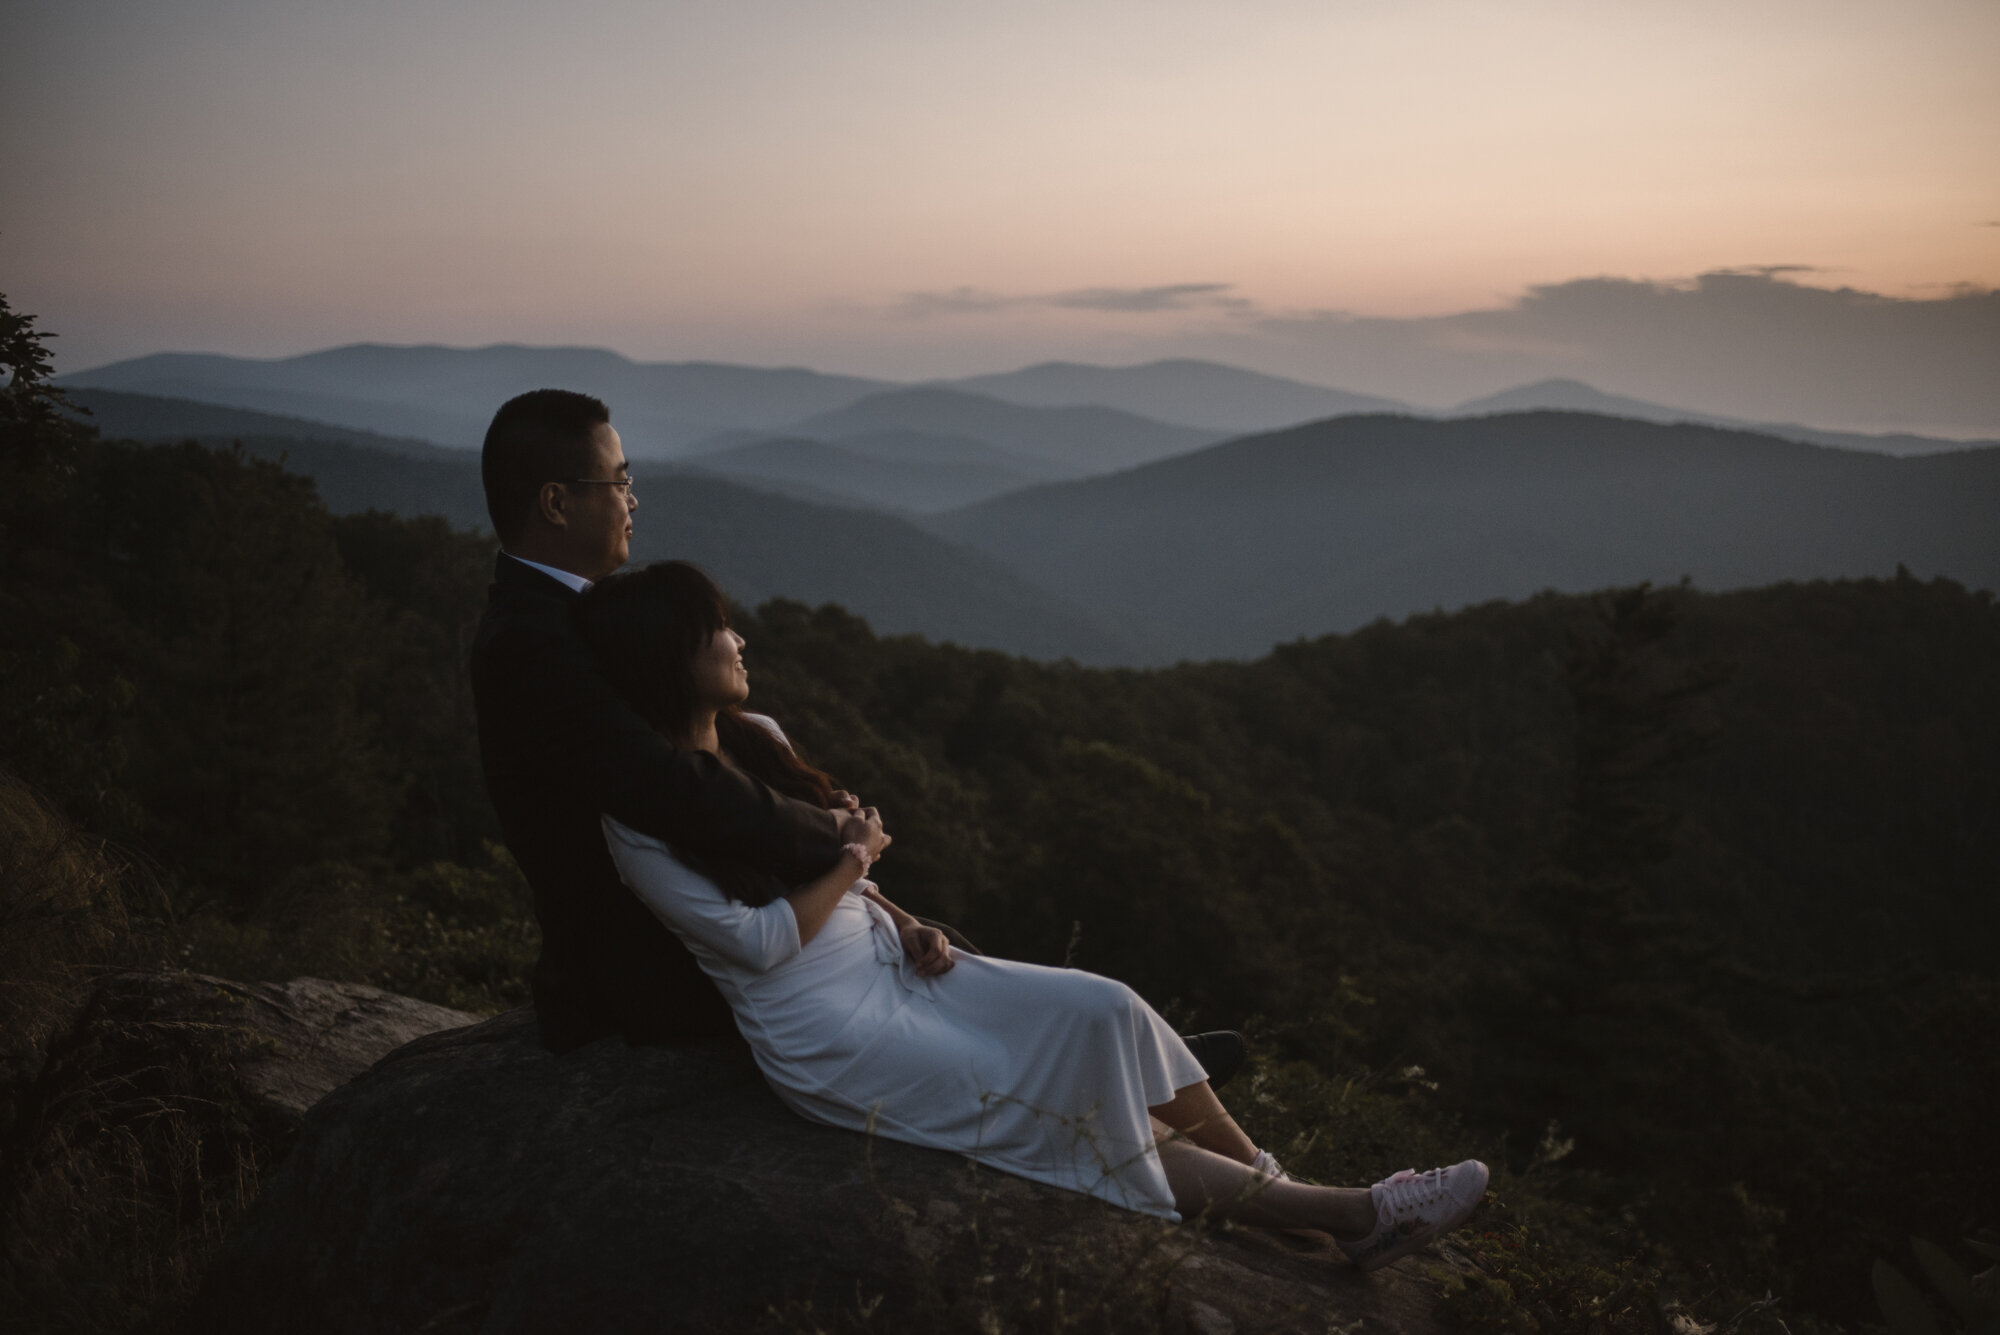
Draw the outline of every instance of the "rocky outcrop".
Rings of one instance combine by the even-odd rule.
[[[1093,1200],[977,1168],[958,1157],[810,1124],[783,1108],[739,1050],[631,1047],[614,1038],[556,1058],[541,1050],[528,1011],[413,1041],[314,1105],[287,1161],[266,1177],[260,1201],[221,1252],[189,1317],[188,1330],[231,1332],[484,1332],[490,1335],[779,1329],[961,1330],[1046,1329],[1398,1331],[1431,1330],[1433,1281],[1421,1260],[1362,1277],[1316,1245],[1257,1232],[1166,1225]]]
[[[113,973],[94,979],[34,1063],[33,1079],[8,1090],[15,1114],[0,1137],[0,1309],[6,1329],[132,1329],[144,1313],[162,1320],[186,1297],[223,1228],[258,1191],[260,1174],[290,1148],[308,1106],[418,1036],[473,1023],[477,1017],[362,986],[302,979],[286,984],[245,984],[189,973]]]
[[[242,983],[194,973],[115,973],[98,980],[69,1034],[57,1047],[42,1080],[44,1103],[62,1102],[72,1085],[115,1086],[156,1096],[173,1084],[176,1070],[193,1066],[209,1073],[199,1092],[243,1103],[243,1111],[281,1136],[295,1129],[308,1108],[389,1053],[422,1036],[477,1023],[480,1017],[363,985],[304,978],[285,983]]]
[[[244,1052],[236,1067],[246,1093],[274,1116],[302,1117],[310,1107],[393,1051],[420,1037],[478,1023],[482,1017],[363,985],[302,977],[286,983],[243,984],[197,975],[129,976],[123,993],[132,1019],[131,1002],[185,1022],[190,988],[213,989],[207,1001],[218,1019],[255,1033],[260,1040]]]

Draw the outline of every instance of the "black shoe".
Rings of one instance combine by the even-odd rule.
[[[1248,1055],[1248,1042],[1241,1033],[1231,1030],[1220,1030],[1182,1036],[1183,1041],[1207,1073],[1211,1089],[1221,1089],[1243,1065]]]

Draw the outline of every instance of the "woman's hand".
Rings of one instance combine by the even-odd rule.
[[[905,952],[919,977],[933,977],[948,971],[955,965],[949,943],[942,930],[912,921],[899,928],[899,935]]]
[[[861,893],[888,913],[894,923],[905,954],[920,977],[932,977],[948,971],[955,965],[948,939],[941,930],[924,925],[912,915],[889,901],[872,881],[863,881]]]
[[[865,849],[871,861],[881,855],[894,840],[883,831],[880,815],[874,807],[862,807],[848,814],[841,820],[839,833],[843,843],[859,844]]]

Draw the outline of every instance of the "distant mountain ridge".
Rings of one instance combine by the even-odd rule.
[[[1420,412],[1391,400],[1188,358],[1120,367],[1056,362],[917,386],[797,368],[769,368],[702,362],[638,362],[606,349],[502,344],[479,348],[357,344],[292,357],[264,360],[207,354],[160,353],[58,377],[62,385],[199,401],[460,448],[477,446],[496,406],[517,392],[548,386],[578,389],[607,399],[632,459],[667,458],[781,436],[836,440],[842,435],[887,430],[975,439],[1084,473],[1134,466],[1224,438],[1360,412]],[[1460,405],[1444,416],[1539,409],[1599,412],[1645,420],[1706,422],[1842,448],[1902,455],[1962,449],[1966,443],[1907,435],[1867,435],[1788,424],[1764,424],[1610,395],[1571,379],[1522,386]],[[1007,416],[1005,408],[1054,416]],[[1088,414],[1110,414],[1091,427]]]
[[[976,438],[1006,450],[1049,461],[1078,473],[1102,472],[1148,462],[1215,443],[1219,433],[1165,423],[1104,407],[1025,407],[980,394],[934,386],[875,393],[847,406],[796,423],[797,434],[822,438],[888,431],[914,431]]]
[[[1445,416],[1460,417],[1543,410],[1586,412],[1663,423],[1690,422],[1751,431],[1784,439],[1836,448],[1905,456],[2000,445],[2000,441],[1957,441],[1899,433],[1870,434],[1824,430],[1790,423],[1756,422],[1677,408],[1603,392],[1583,382],[1569,379],[1549,379],[1459,404]]]
[[[243,375],[239,359],[189,354],[161,354],[61,378],[63,389],[97,389],[169,399],[196,401],[272,415],[317,421],[331,426],[397,438],[417,438],[448,447],[467,448],[476,444],[484,427],[465,415],[420,404],[389,402],[274,383],[278,376]]]
[[[422,439],[389,436],[319,421],[187,400],[97,389],[70,387],[64,391],[70,400],[88,413],[81,419],[108,438],[155,442],[188,439],[271,438],[331,441],[413,457],[445,457],[462,459],[466,452],[442,447]]]
[[[770,430],[846,406],[871,393],[908,388],[952,388],[1024,407],[1100,407],[1210,433],[1211,438],[1351,412],[1406,410],[1402,403],[1199,360],[1181,359],[1121,367],[1049,362],[1011,372],[914,385],[793,368],[767,368],[703,362],[639,363],[607,349],[500,344],[472,349],[422,345],[353,344],[287,358],[257,359],[208,354],[160,353],[61,376],[63,384],[192,399],[310,418],[360,429],[418,435],[447,444],[473,444],[494,407],[512,394],[547,385],[576,388],[611,400],[619,419],[666,429],[669,448],[728,430]]]
[[[1163,421],[1233,435],[1278,428],[1350,413],[1411,411],[1410,405],[1393,400],[1314,385],[1208,361],[1176,358],[1122,368],[1048,361],[1012,372],[939,382],[941,387],[970,391],[1022,406],[1041,407],[1102,406]]]
[[[1003,449],[975,437],[891,429],[853,433],[833,437],[830,443],[885,462],[974,464],[1023,474],[1036,481],[1067,480],[1080,474],[1054,461]]]
[[[1831,449],[1702,425],[1664,425],[1577,413],[1536,412],[1451,420],[1356,415],[1235,441],[1111,476],[1040,486],[925,521],[932,530],[990,553],[1110,623],[1169,646],[1173,658],[1251,657],[1299,636],[1351,630],[1374,619],[1557,590],[1575,591],[1688,576],[1707,590],[1848,575],[1888,575],[1902,562],[1921,575],[1945,575],[1976,587],[2000,589],[2000,448],[1904,459]]]
[[[729,595],[752,607],[774,597],[843,605],[888,635],[908,633],[1037,658],[1113,664],[1157,655],[1158,649],[1108,630],[1071,605],[984,554],[955,545],[900,518],[849,504],[810,503],[666,463],[639,461],[634,470],[639,501],[632,560],[688,559],[708,569]],[[241,445],[251,456],[282,462],[289,471],[311,478],[328,509],[341,514],[377,509],[407,516],[438,514],[457,528],[476,531],[489,527],[477,453],[370,436],[313,423],[185,401],[83,389],[71,391],[105,437],[169,443],[190,438],[210,447]]]
[[[684,467],[811,500],[829,501],[878,509],[929,512],[960,508],[1043,480],[1016,469],[979,461],[881,458],[865,451],[866,435],[829,442],[792,436],[756,441],[685,462]]]
[[[1008,488],[1007,454],[977,439],[903,433],[757,441],[683,464],[639,461],[640,557],[685,556],[710,566],[736,597],[838,601],[890,633],[908,631],[1035,656],[1130,664],[1258,655],[1277,642],[1440,607],[1688,575],[1713,590],[1830,576],[1887,574],[1900,564],[1988,589],[2000,584],[2000,449],[1972,449],[1908,459],[1807,445],[1740,430],[1573,413],[1535,412],[1452,419],[1356,415],[1233,440],[1087,480],[1038,483],[912,523],[882,509],[928,510],[966,485]],[[218,406],[87,389],[74,391],[111,436],[231,442],[314,477],[330,508],[440,514],[466,529],[487,523],[474,454]],[[1043,413],[951,391],[922,391],[989,414]]]
[[[193,399],[311,418],[383,434],[417,436],[450,446],[477,446],[497,405],[520,392],[554,386],[594,394],[610,402],[632,458],[662,457],[703,436],[734,427],[775,428],[889,386],[884,382],[793,368],[759,368],[709,363],[638,363],[606,349],[495,345],[477,349],[357,344],[294,357],[268,360],[189,354],[157,354],[59,378],[61,384]]]

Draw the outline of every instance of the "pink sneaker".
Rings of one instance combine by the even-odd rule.
[[[1335,1240],[1351,1261],[1364,1271],[1379,1268],[1453,1229],[1470,1216],[1483,1197],[1489,1178],[1488,1166],[1474,1159],[1450,1167],[1433,1169],[1420,1174],[1407,1168],[1372,1186],[1370,1192],[1379,1214],[1376,1227],[1369,1235],[1353,1242]]]

